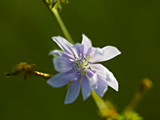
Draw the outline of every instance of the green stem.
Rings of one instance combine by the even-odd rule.
[[[96,104],[99,109],[101,114],[103,117],[107,115],[105,114],[109,112],[109,109],[103,99],[98,96],[93,90],[92,92],[92,96]]]
[[[57,20],[57,21],[59,24],[62,30],[62,31],[64,34],[67,40],[73,44],[74,43],[67,29],[60,16],[57,9],[55,8],[57,7],[53,7],[51,10],[52,12],[55,16]]]
[[[106,118],[106,120],[111,120],[117,118],[119,115],[112,104],[108,101],[106,102],[100,97],[96,94],[94,90],[92,92],[92,96],[99,110],[102,117]]]

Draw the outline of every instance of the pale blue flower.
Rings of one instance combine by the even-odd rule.
[[[65,85],[70,82],[65,100],[65,104],[67,104],[71,103],[76,100],[79,94],[81,87],[83,98],[83,100],[86,100],[90,95],[93,89],[97,94],[98,96],[102,97],[108,88],[108,85],[117,91],[118,91],[118,83],[116,79],[110,71],[105,67],[97,62],[101,62],[109,60],[122,53],[115,47],[111,46],[106,46],[102,48],[103,49],[99,48],[92,47],[92,44],[90,40],[84,35],[82,35],[83,39],[81,44],[79,43],[73,45],[63,38],[59,36],[57,37],[53,37],[52,40],[58,44],[58,46],[64,51],[54,50],[50,53],[50,55],[54,54],[58,56],[54,58],[53,57],[53,61],[55,70],[59,72],[59,73],[55,75],[47,81],[48,84],[55,88],[61,87]]]

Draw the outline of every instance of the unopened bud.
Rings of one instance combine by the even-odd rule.
[[[144,78],[140,84],[139,91],[139,92],[143,93],[150,89],[150,87],[151,89],[153,85],[151,80],[147,78],[145,78],[145,80]]]

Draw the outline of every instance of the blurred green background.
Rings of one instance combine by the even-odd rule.
[[[154,85],[153,89],[148,92],[141,101],[136,109],[137,112],[147,120],[156,120],[160,119],[159,113],[160,103],[160,70],[159,72],[160,64],[160,1],[158,0],[70,0],[70,4],[63,6],[63,10],[60,12],[64,22],[73,38],[77,42],[81,42],[81,34],[84,33],[91,39],[94,46],[101,47],[108,45],[113,45],[120,49],[123,54],[111,60],[103,63],[110,70],[113,72],[119,82],[119,92],[115,92],[113,89],[109,88],[104,97],[104,99],[109,99],[114,103],[118,111],[122,111],[124,108],[130,101],[141,79],[147,77],[151,79]],[[14,65],[23,61],[38,64],[37,70],[54,74],[56,73],[53,68],[51,57],[47,55],[50,51],[57,48],[56,44],[51,39],[52,36],[60,35],[64,36],[55,18],[41,0],[0,0],[0,80],[0,120],[71,120],[97,120],[100,118],[97,114],[98,110],[92,98],[92,97],[83,102],[81,93],[73,104],[68,105],[64,105],[64,100],[66,92],[66,87],[55,89],[46,84],[46,80],[40,77],[29,76],[27,80],[24,80],[22,76],[7,78],[5,77],[5,73],[11,71]]]

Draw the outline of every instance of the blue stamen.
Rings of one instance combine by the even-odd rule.
[[[80,62],[82,62],[83,64],[83,62],[80,58]]]
[[[84,66],[88,66],[88,62],[87,64]]]
[[[92,71],[91,67],[89,67],[89,64],[92,63],[88,61],[85,57],[85,56],[82,55],[80,58],[77,58],[74,54],[74,58],[75,58],[73,62],[72,63],[73,67],[73,71],[77,73],[77,74],[81,74],[81,72],[83,72],[87,69],[91,70]]]
[[[84,67],[81,71],[85,70],[85,69]]]
[[[84,56],[84,60],[87,61],[87,60]]]
[[[76,73],[81,73],[81,71],[77,71]]]
[[[75,55],[74,54],[74,58],[77,59]]]
[[[82,56],[82,59],[84,59],[84,56]]]

